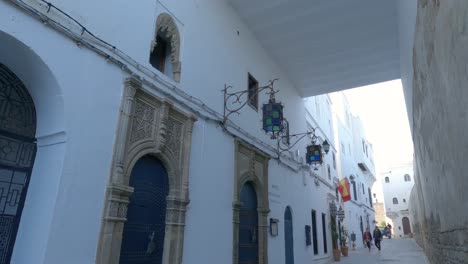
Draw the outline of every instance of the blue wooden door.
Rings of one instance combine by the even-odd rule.
[[[165,226],[166,200],[169,188],[168,183],[168,178],[166,170],[160,161],[150,156],[144,156],[135,165],[132,172],[130,182],[130,186],[134,187],[134,193],[132,194],[128,208],[127,221],[124,226],[120,258],[120,264],[161,264],[164,245]]]
[[[288,264],[294,264],[294,256],[293,235],[293,230],[292,215],[290,207],[288,206],[285,211],[284,218],[285,225],[284,229],[285,235],[285,263]]]
[[[0,264],[6,264],[10,262],[26,196],[31,173],[34,162],[36,150],[36,143],[35,139],[36,127],[36,114],[33,101],[26,88],[18,77],[5,66],[0,63]]]
[[[241,206],[239,214],[239,229],[238,260],[238,264],[258,264],[258,223],[257,202],[257,198],[255,190],[253,186],[249,182],[242,187],[240,196]]]

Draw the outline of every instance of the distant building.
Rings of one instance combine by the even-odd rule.
[[[389,168],[389,171],[381,174],[385,204],[386,216],[392,220],[393,232],[393,237],[406,237],[412,234],[412,218],[408,210],[410,195],[414,184],[413,171],[413,164],[406,164]]]

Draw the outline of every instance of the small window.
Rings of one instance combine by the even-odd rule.
[[[330,165],[327,164],[328,178],[330,181],[331,179],[331,170]]]
[[[318,255],[319,252],[318,247],[318,241],[317,226],[316,211],[314,210],[312,210],[312,229],[313,247],[314,255]]]
[[[406,199],[403,199],[403,202],[406,203]]]
[[[389,183],[390,182],[389,177],[385,177],[385,183]]]
[[[354,200],[358,201],[357,200],[357,196],[356,183],[355,181],[350,182],[352,183],[353,190],[354,196]]]
[[[398,204],[398,199],[397,198],[393,198],[393,204]]]
[[[333,163],[333,167],[336,171],[336,159],[335,154],[336,153],[332,152]]]
[[[162,37],[158,34],[156,38],[156,44],[152,51],[150,55],[150,61],[151,65],[164,74],[166,69],[166,64],[167,58],[169,54],[168,50],[169,44],[167,40]]]
[[[371,208],[373,208],[372,198],[371,195],[371,191],[369,187],[368,189],[369,203]]]
[[[376,198],[376,193],[373,193],[373,197]]]
[[[344,155],[346,151],[343,143],[341,143],[342,154],[343,153]]]
[[[248,74],[248,104],[253,108],[256,110],[258,110],[258,81],[250,74]]]
[[[326,225],[327,225],[326,220],[326,216],[323,212],[322,214],[322,227],[323,241],[323,245],[324,253],[327,254],[327,242]]]
[[[409,174],[405,174],[404,177],[405,182],[410,182],[411,180],[411,178]]]

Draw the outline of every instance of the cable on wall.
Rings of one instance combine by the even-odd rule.
[[[163,78],[159,75],[137,61],[115,46],[98,37],[70,15],[53,4],[45,0],[37,0],[46,5],[45,13],[39,10],[22,0],[7,0],[28,12],[40,20],[45,24],[61,32],[71,39],[74,40],[79,47],[85,47],[105,58],[105,60],[114,64],[131,75],[141,80],[146,85],[188,109],[201,118],[216,125],[220,125],[223,119],[222,115],[213,109],[209,107],[198,98],[188,94],[179,88],[173,83]],[[239,138],[251,145],[258,147],[272,158],[276,160],[276,149],[269,144],[259,139],[236,124],[229,120],[226,125],[225,133],[235,138]],[[278,160],[280,164],[296,172],[304,169],[311,170],[307,166],[284,154]],[[79,32],[72,31],[72,29],[53,19],[48,14],[53,10],[55,10],[79,27]],[[154,81],[168,88],[170,92],[157,86]]]

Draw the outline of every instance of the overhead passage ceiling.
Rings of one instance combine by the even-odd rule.
[[[304,97],[342,90],[400,78],[400,56],[398,41],[397,1],[393,0],[227,0],[244,20],[266,49],[281,67],[285,70]]]

